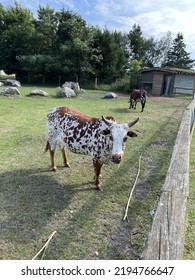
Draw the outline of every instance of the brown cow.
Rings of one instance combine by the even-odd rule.
[[[146,97],[147,93],[145,90],[141,89],[133,89],[131,93],[130,94],[130,98],[129,102],[130,104],[129,109],[136,109],[137,102],[139,102],[140,100],[142,108],[141,112],[143,112],[145,105],[146,101]]]

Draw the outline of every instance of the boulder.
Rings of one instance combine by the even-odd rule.
[[[107,92],[106,94],[105,92],[104,98],[107,99],[116,99],[118,97],[117,94],[116,94],[112,92]]]
[[[0,93],[1,95],[8,96],[17,96],[21,95],[19,91],[16,87],[10,87],[3,89]]]
[[[21,83],[17,80],[8,79],[4,81],[4,85],[6,86],[21,87]]]
[[[78,82],[72,82],[68,81],[66,82],[62,85],[63,89],[64,87],[68,87],[74,90],[80,91],[80,87]]]
[[[30,96],[41,96],[46,97],[50,95],[46,92],[42,90],[36,89],[35,89],[31,91],[29,95]]]
[[[77,96],[76,95],[76,93],[71,88],[67,87],[61,87],[63,88],[58,88],[57,95],[59,97],[65,97],[69,98]]]
[[[3,86],[5,84],[2,82],[0,82],[0,86]]]

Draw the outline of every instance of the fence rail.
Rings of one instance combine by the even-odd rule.
[[[150,233],[149,234],[146,247],[143,253],[143,259],[166,260],[173,260],[182,259],[184,244],[185,233],[186,217],[187,200],[189,193],[189,160],[191,136],[193,132],[195,113],[195,98],[193,100],[184,112],[177,136],[165,182],[163,186],[162,191],[154,217]]]

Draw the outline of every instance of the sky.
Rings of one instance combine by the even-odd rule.
[[[186,45],[186,50],[191,53],[191,58],[195,60],[195,4],[194,0],[168,0],[170,1],[158,0],[153,1],[149,0],[16,0],[23,8],[29,8],[35,16],[39,5],[44,6],[48,5],[58,11],[59,11],[63,8],[74,12],[80,15],[89,25],[98,26],[101,28],[107,28],[112,31],[116,30],[128,33],[132,28],[135,23],[140,25],[145,38],[148,38],[152,36],[155,38],[159,38],[166,34],[169,30],[173,38],[175,38],[178,32],[182,32],[184,36],[184,41]],[[0,0],[0,3],[5,7],[14,5],[14,0]]]

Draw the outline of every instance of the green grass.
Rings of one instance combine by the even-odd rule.
[[[195,241],[194,237],[195,229],[195,183],[195,135],[193,134],[191,142],[190,155],[190,172],[189,177],[190,175],[189,192],[189,196],[187,208],[188,209],[187,220],[186,239],[184,250],[184,258],[186,259],[190,259],[194,260],[195,258]]]
[[[56,234],[49,245],[44,258],[49,259],[136,259],[141,255],[152,220],[149,211],[155,208],[159,193],[164,181],[180,121],[184,110],[189,101],[171,98],[148,98],[144,113],[140,113],[140,103],[135,110],[128,110],[127,96],[121,95],[115,100],[102,100],[103,93],[99,91],[87,91],[76,98],[70,99],[59,99],[55,97],[56,88],[41,88],[49,93],[50,97],[26,97],[32,88],[22,87],[20,97],[14,98],[0,97],[0,259],[31,259],[43,245],[50,234],[56,229]],[[58,171],[54,173],[50,171],[49,162],[49,154],[43,154],[46,141],[45,124],[46,116],[50,109],[58,105],[73,107],[95,117],[111,115],[115,117],[119,123],[131,121],[139,116],[140,120],[131,130],[139,130],[139,137],[127,140],[124,160],[119,167],[115,165],[104,165],[102,169],[102,176],[103,192],[93,191],[93,169],[90,157],[68,153],[71,169],[63,169],[61,165],[62,161],[60,151],[57,149],[56,158]],[[136,176],[140,153],[142,155],[140,176],[133,195],[128,214],[128,222],[123,221],[124,212],[130,191],[132,187]]]

